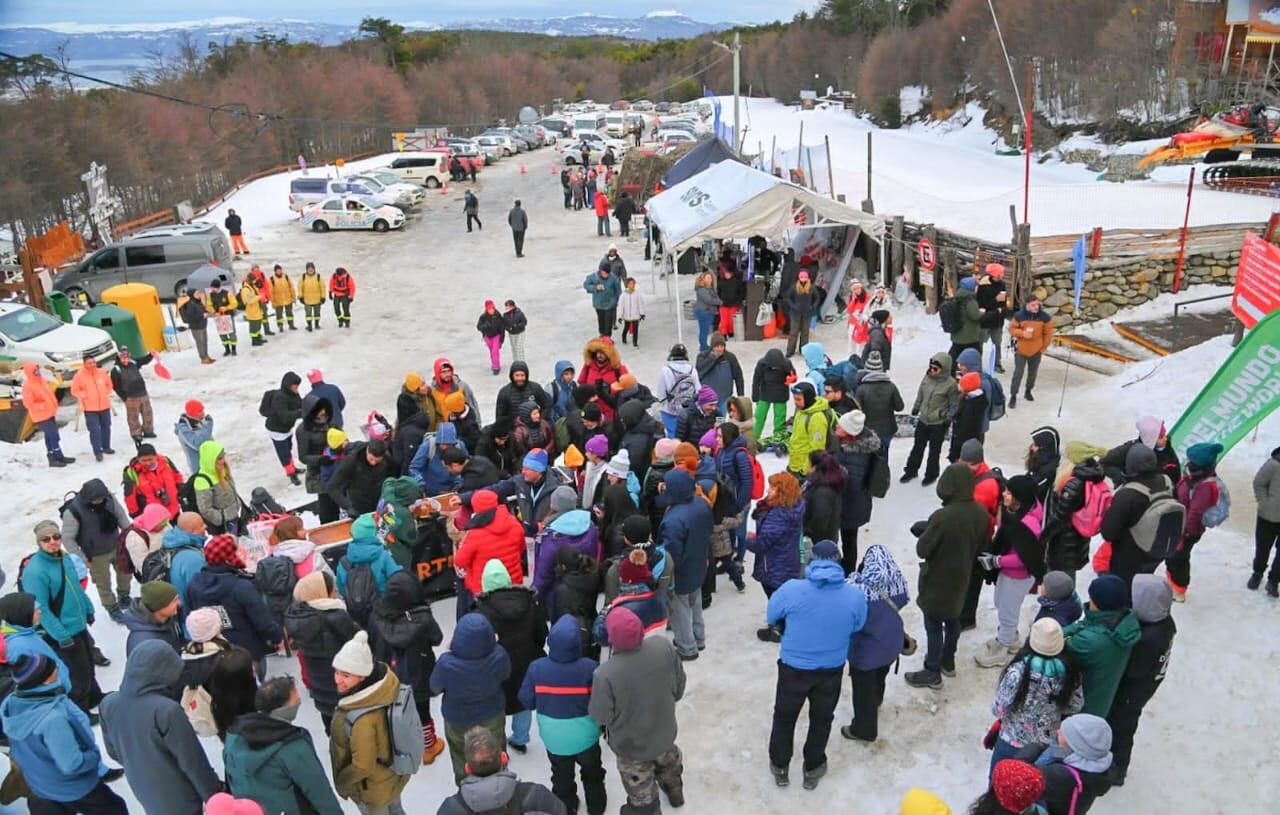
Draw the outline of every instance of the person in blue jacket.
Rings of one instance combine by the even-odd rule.
[[[995,399],[995,392],[990,375],[982,369],[981,354],[977,348],[967,348],[960,352],[956,359],[956,372],[957,378],[968,372],[979,372],[982,391],[987,400],[987,409],[983,416],[982,431],[985,435],[990,429],[990,412]]]
[[[574,380],[576,372],[574,364],[569,360],[559,360],[554,365],[555,379],[546,386],[545,391],[552,402],[549,415],[545,417],[554,424],[558,419],[568,417],[574,408],[574,402],[573,395],[576,384]]]
[[[588,815],[603,815],[607,804],[600,744],[600,726],[588,713],[593,676],[598,666],[597,661],[581,656],[581,640],[577,620],[566,614],[558,620],[548,635],[548,656],[537,659],[529,666],[519,692],[520,702],[536,713],[540,737],[546,748],[552,771],[552,791],[569,812],[578,812],[579,800],[574,775],[575,764],[580,768]]]
[[[767,622],[774,627],[784,622],[769,751],[771,769],[777,786],[788,786],[796,720],[807,701],[809,706],[809,727],[803,750],[803,787],[814,790],[827,771],[826,746],[839,697],[844,664],[848,656],[852,636],[863,628],[867,617],[867,603],[863,591],[845,582],[839,548],[832,541],[815,542],[805,580],[790,580],[773,593],[767,605]]]
[[[377,536],[376,522],[372,513],[367,513],[356,518],[351,527],[352,540],[348,545],[344,561],[350,561],[353,565],[365,563],[370,564],[376,583],[379,596],[384,593],[388,578],[401,568]],[[340,562],[336,574],[336,581],[339,593],[345,598],[346,594],[347,569],[344,562]]]
[[[409,467],[409,473],[422,487],[425,495],[432,496],[454,491],[461,485],[461,475],[456,475],[450,472],[444,463],[441,454],[446,449],[457,446],[465,455],[470,453],[459,439],[456,427],[452,422],[442,422],[437,428],[433,436],[426,437],[416,451]]]
[[[621,277],[611,273],[610,268],[600,268],[585,277],[582,288],[591,295],[592,305],[597,315],[599,336],[611,337],[615,326],[617,306],[622,293]]]
[[[747,437],[741,434],[739,426],[731,421],[725,421],[718,426],[719,448],[715,456],[717,470],[734,484],[736,503],[735,513],[739,520],[739,525],[729,533],[734,545],[734,558],[741,564],[745,554],[747,531],[746,512],[752,501],[753,471],[749,444]]]
[[[445,731],[456,785],[466,776],[464,743],[466,732],[473,727],[481,727],[490,731],[505,750],[506,742],[506,699],[503,684],[511,672],[511,661],[505,649],[498,644],[496,634],[488,619],[478,612],[470,612],[459,619],[448,651],[439,656],[429,682],[432,694],[443,694],[441,712],[446,724]]]
[[[177,589],[183,607],[189,606],[186,591],[191,579],[206,566],[203,550],[207,537],[207,525],[202,515],[197,512],[183,512],[178,517],[176,524],[166,529],[162,538],[161,547],[170,552],[169,573],[167,581]]]
[[[327,400],[332,409],[330,423],[331,427],[343,428],[343,410],[347,404],[345,396],[339,387],[324,381],[324,375],[320,369],[311,369],[306,374],[310,387],[308,397],[313,395],[318,399],[323,399]]]
[[[659,500],[668,505],[659,529],[659,541],[671,559],[675,574],[670,613],[674,644],[681,659],[688,661],[696,659],[700,650],[706,646],[701,590],[708,564],[710,538],[714,524],[713,512],[707,501],[695,496],[694,479],[683,467],[675,467],[664,476],[664,493]]]
[[[865,596],[867,611],[864,625],[850,640],[848,654],[854,715],[849,725],[840,727],[841,736],[851,740],[874,742],[878,734],[878,710],[883,700],[886,679],[890,668],[898,659],[904,647],[904,625],[899,611],[909,601],[909,590],[905,577],[889,552],[883,545],[874,544],[865,552],[860,568],[849,575],[848,582],[858,587]]]
[[[69,673],[65,664],[48,643],[40,627],[41,613],[33,596],[22,592],[14,592],[0,598],[0,634],[4,636],[7,661],[11,664],[24,656],[44,656],[54,661],[58,671],[59,681],[66,692],[70,693],[71,685]]]
[[[0,704],[0,720],[9,739],[11,758],[20,768],[30,792],[26,800],[31,813],[85,812],[100,815],[127,815],[128,810],[123,800],[106,785],[108,769],[102,761],[87,714],[71,702],[59,677],[58,663],[48,657],[31,654],[10,662],[16,690]]]

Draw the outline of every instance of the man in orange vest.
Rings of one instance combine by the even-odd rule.
[[[36,363],[29,362],[24,364],[23,369],[25,376],[22,388],[22,403],[32,421],[43,435],[50,467],[59,468],[75,462],[74,458],[66,457],[62,452],[60,446],[60,436],[56,421],[58,402],[55,392],[56,382],[53,387],[42,375]]]
[[[74,375],[71,385],[71,393],[79,402],[85,418],[89,433],[91,445],[96,461],[102,461],[104,454],[115,454],[110,445],[111,425],[111,408],[110,397],[114,390],[108,373],[100,369],[92,357],[86,357],[82,368]]]

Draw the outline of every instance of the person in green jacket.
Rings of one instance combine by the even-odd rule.
[[[103,695],[96,680],[93,658],[93,646],[88,629],[94,618],[93,606],[80,583],[75,568],[63,546],[60,527],[55,521],[45,520],[36,524],[34,531],[38,547],[22,572],[21,583],[23,590],[33,596],[41,614],[40,624],[58,656],[67,667],[70,680],[70,699],[86,712],[97,705]]]
[[[981,309],[976,298],[976,278],[966,277],[960,281],[953,296],[959,305],[960,319],[960,327],[950,334],[951,342],[949,354],[954,362],[962,351],[968,348],[981,349],[982,336],[981,319]]]
[[[1129,590],[1124,580],[1116,575],[1106,574],[1094,579],[1088,589],[1090,603],[1083,619],[1063,629],[1067,648],[1074,653],[1084,672],[1083,689],[1085,700],[1083,712],[1105,717],[1110,710],[1114,696],[1125,671],[1130,653],[1141,637],[1140,624],[1128,607]]]
[[[411,505],[422,497],[422,488],[413,477],[404,476],[395,478],[389,478],[383,482],[381,490],[382,509],[376,515],[379,534],[393,558],[404,569],[412,568],[413,551],[418,542],[418,532],[415,519],[411,511]]]
[[[832,424],[833,414],[826,399],[816,395],[816,388],[811,382],[801,381],[792,386],[791,390],[795,411],[792,422],[792,430],[789,445],[788,471],[802,483],[810,470],[809,458],[810,452],[825,450],[828,445],[828,439],[833,431]]]
[[[342,815],[343,810],[334,792],[325,769],[317,755],[310,732],[292,724],[299,710],[300,696],[292,677],[278,677],[267,681],[258,689],[255,698],[256,712],[239,716],[228,730],[223,755],[228,788],[238,799],[251,799],[272,815]]]
[[[946,433],[959,402],[959,392],[954,384],[952,359],[946,352],[938,352],[931,357],[925,376],[921,379],[911,413],[917,419],[912,446],[900,482],[905,483],[912,481],[917,475],[923,461],[925,467],[924,487],[932,484],[938,477],[940,470],[940,456]]]

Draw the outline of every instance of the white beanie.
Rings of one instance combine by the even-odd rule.
[[[629,452],[625,449],[621,449],[610,459],[605,468],[607,473],[621,479],[626,479],[630,469]]]
[[[843,414],[838,418],[837,423],[838,428],[846,433],[850,436],[855,437],[861,434],[865,426],[865,414],[855,408]]]
[[[364,631],[358,631],[337,653],[332,660],[332,664],[335,670],[339,670],[357,676],[366,677],[373,673],[374,665],[373,657],[368,642],[368,634]]]
[[[1035,621],[1032,626],[1029,639],[1031,647],[1036,653],[1046,657],[1056,657],[1061,653],[1064,647],[1064,635],[1060,624],[1054,619],[1049,616]]]

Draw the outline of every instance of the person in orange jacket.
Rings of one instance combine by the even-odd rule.
[[[59,468],[76,461],[64,455],[60,446],[60,436],[56,421],[56,415],[58,400],[55,392],[58,382],[51,383],[43,377],[37,364],[29,361],[23,365],[24,378],[21,394],[22,403],[33,423],[42,432],[50,467]]]
[[[602,236],[611,237],[610,212],[610,203],[607,195],[602,188],[595,193],[593,204],[597,217],[597,235]]]
[[[102,461],[104,454],[114,454],[111,444],[111,406],[110,397],[114,390],[108,373],[98,367],[96,361],[91,357],[86,357],[80,370],[73,376],[71,384],[71,393],[79,402],[87,424],[95,460]]]
[[[263,314],[262,320],[264,333],[268,335],[273,335],[268,318],[272,302],[273,292],[272,284],[267,276],[262,270],[258,264],[253,264],[247,276],[256,292],[258,302]]]
[[[350,305],[356,295],[356,285],[354,279],[344,267],[337,267],[329,280],[328,288],[333,304],[339,327],[350,327]]]
[[[1050,317],[1043,311],[1041,301],[1033,294],[1029,294],[1022,309],[1014,314],[1010,328],[1010,336],[1016,340],[1014,368],[1007,407],[1015,408],[1024,372],[1027,376],[1024,397],[1025,401],[1034,401],[1033,392],[1043,352],[1051,347],[1054,331]]]

